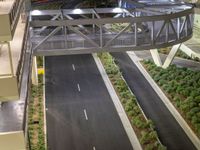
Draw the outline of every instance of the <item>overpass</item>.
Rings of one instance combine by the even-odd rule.
[[[171,46],[181,43],[192,37],[193,17],[194,8],[190,5],[182,4],[183,5],[163,6],[148,6],[141,8],[130,9],[120,8],[106,8],[63,10],[41,10],[43,11],[35,10],[30,13],[30,23],[31,29],[30,31],[32,47],[34,55],[48,56],[55,55],[80,54],[106,51],[111,52],[151,49],[159,48]],[[118,27],[120,23],[122,27]]]

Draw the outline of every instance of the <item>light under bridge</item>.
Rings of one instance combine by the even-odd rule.
[[[50,56],[53,55],[81,54],[86,53],[101,52],[105,51],[114,52],[136,50],[152,49],[172,46],[183,42],[192,37],[193,21],[194,7],[189,4],[177,4],[173,5],[163,5],[161,6],[151,5],[138,8],[129,9],[119,8],[103,8],[63,10],[35,10],[30,13],[30,38],[34,55]]]

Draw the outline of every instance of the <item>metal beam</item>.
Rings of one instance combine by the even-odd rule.
[[[99,47],[99,45],[88,37],[84,34],[78,30],[77,30],[73,27],[72,26],[68,26],[71,30],[78,34],[85,39],[94,46],[97,47]]]
[[[175,28],[171,20],[169,20],[169,23],[173,31],[175,36],[176,36],[176,39],[178,39],[178,35],[177,37],[178,33],[177,35],[178,32],[176,32]]]
[[[155,43],[157,40],[164,28],[166,23],[166,20],[165,20],[162,25],[161,28],[157,34],[154,40]]]
[[[79,28],[83,29],[88,33],[90,33],[90,31],[89,31],[82,25],[78,25]],[[71,16],[67,15],[64,14],[64,16],[70,20],[74,20]]]
[[[36,33],[39,34],[47,28],[47,26],[44,26],[40,29],[38,29],[40,30]],[[59,18],[61,14],[58,14],[51,19],[52,21],[58,19],[58,16]]]
[[[48,20],[42,21],[39,20],[31,21],[30,25],[33,27],[50,26],[56,26],[73,25],[81,25],[96,24],[100,25],[103,24],[120,23],[131,23],[131,22],[135,23],[144,22],[159,21],[173,19],[187,15],[189,14],[187,13],[194,13],[194,10],[192,9],[187,9],[187,10],[173,14],[154,16],[146,16],[138,17],[132,18],[134,17],[116,18],[105,18],[97,19],[99,18],[91,19],[83,19],[69,20],[51,21]]]

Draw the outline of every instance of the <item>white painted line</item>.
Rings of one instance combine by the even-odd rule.
[[[87,113],[85,108],[84,111],[85,119],[88,120],[88,118]]]
[[[44,110],[44,132],[45,138],[44,137],[45,143],[45,149],[47,149],[47,124],[46,115],[46,111]],[[46,79],[44,74],[43,77],[43,110],[44,108],[45,109],[46,105],[46,98],[45,93],[46,95],[45,90],[46,86],[45,83]],[[45,71],[46,65],[45,67],[45,62],[46,60],[44,56],[43,59],[43,67]],[[49,109],[47,108],[46,108],[47,110]]]
[[[81,85],[77,84],[78,90],[80,93],[80,86]]]
[[[76,69],[74,64],[72,64],[73,71],[77,70]]]
[[[96,150],[95,146],[93,146],[93,150]]]

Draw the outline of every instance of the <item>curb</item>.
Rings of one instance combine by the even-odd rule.
[[[127,134],[133,148],[133,149],[138,150],[142,150],[142,148],[138,139],[131,125],[129,120],[121,103],[119,99],[111,82],[108,77],[102,64],[96,53],[94,54],[92,54],[92,55],[94,59],[98,69],[106,86],[110,96],[113,102],[117,112],[119,116],[125,130]]]
[[[192,142],[197,149],[200,150],[200,141],[199,139],[191,129],[187,123],[179,113],[170,101],[165,95],[160,88],[151,77],[146,70],[138,60],[134,60],[134,57],[137,55],[133,52],[127,52],[128,55],[132,61],[137,67],[146,79],[157,94],[165,105],[176,120],[182,128],[186,134]]]
[[[46,150],[47,150],[48,146],[47,145],[47,130],[46,115],[46,100],[45,96],[46,98],[45,93],[46,95],[45,90],[45,85],[46,87],[45,82],[45,72],[43,75],[43,106],[44,120],[44,141],[45,139],[44,143],[45,141],[45,146]],[[45,57],[43,57],[43,67],[45,71]]]

